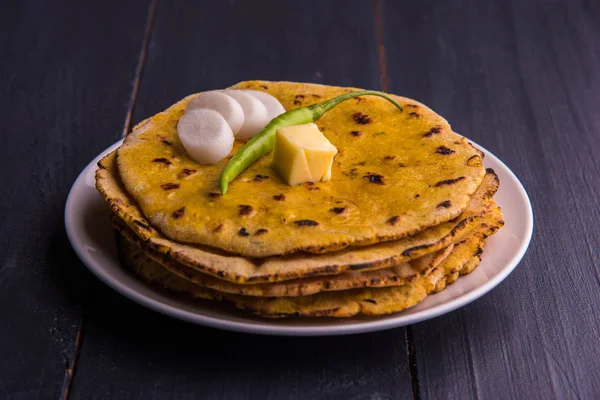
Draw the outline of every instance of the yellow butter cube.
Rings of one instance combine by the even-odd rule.
[[[272,166],[289,185],[295,185],[307,182],[327,181],[331,179],[331,171],[333,160],[337,150],[319,130],[315,123],[304,124],[277,129],[273,154]]]

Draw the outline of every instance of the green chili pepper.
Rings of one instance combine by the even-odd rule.
[[[228,188],[228,184],[253,163],[273,149],[277,129],[284,127],[309,123],[314,122],[321,118],[325,113],[340,103],[352,98],[365,95],[369,95],[381,97],[389,101],[402,112],[403,108],[394,100],[383,92],[366,90],[347,93],[321,103],[288,111],[276,117],[260,132],[249,141],[245,145],[228,163],[224,169],[220,177],[220,187],[222,194],[226,193]]]

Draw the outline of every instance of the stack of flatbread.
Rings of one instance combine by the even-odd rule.
[[[451,129],[447,121],[426,106],[408,98],[393,96],[405,109],[401,112],[383,99],[365,96],[346,101],[326,114],[316,124],[337,150],[330,181],[289,186],[271,168],[268,154],[234,180],[225,196],[220,193],[218,179],[229,158],[212,165],[199,165],[188,156],[177,136],[177,123],[192,95],[138,125],[119,148],[100,161],[96,177],[97,188],[111,209],[110,219],[117,233],[119,252],[124,265],[152,284],[194,298],[220,300],[265,317],[311,316],[349,317],[357,314],[382,315],[405,310],[477,268],[487,239],[503,225],[502,212],[493,199],[500,183],[494,171],[483,168],[483,154]],[[287,110],[320,102],[354,89],[302,83],[250,81],[237,84],[232,88],[262,90],[276,97]],[[245,144],[235,142],[232,156]]]

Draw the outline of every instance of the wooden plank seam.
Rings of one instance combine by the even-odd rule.
[[[155,18],[157,6],[157,0],[152,0],[149,7],[148,14],[145,26],[145,31],[140,52],[138,63],[136,67],[134,82],[122,133],[123,137],[130,131],[131,125],[131,120],[137,98],[144,67],[147,57],[147,53]],[[75,376],[77,364],[84,337],[84,332],[85,312],[80,321],[76,338],[72,361],[66,365],[66,371],[61,396],[63,400],[69,399]]]
[[[378,52],[380,69],[381,90],[387,93],[388,89],[387,69],[386,64],[384,39],[383,32],[383,16],[381,0],[375,0],[377,37]],[[407,355],[409,360],[409,368],[412,386],[413,399],[417,400],[420,399],[417,364],[412,325],[405,328],[405,342],[408,353]]]
[[[131,96],[123,128],[122,135],[123,137],[130,133],[132,117],[135,107],[142,77],[144,68],[146,62],[148,49],[155,18],[157,5],[157,0],[152,0],[149,10],[144,37],[136,71]]]

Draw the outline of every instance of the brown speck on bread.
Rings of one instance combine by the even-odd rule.
[[[440,146],[436,149],[436,153],[444,155],[449,155],[455,153],[455,151],[445,146]]]
[[[347,208],[341,207],[333,207],[335,208],[331,208],[330,211],[336,214],[342,214],[345,210]]]
[[[369,174],[364,176],[364,178],[368,180],[371,183],[382,185],[385,185],[383,176],[378,174]]]
[[[253,207],[249,205],[239,205],[239,215],[242,216],[250,215],[253,211]]]
[[[254,234],[255,236],[259,236],[264,234],[268,232],[268,230],[264,228],[261,228],[257,230]]]
[[[305,226],[315,226],[319,225],[317,221],[307,219],[303,219],[303,220],[294,221],[294,223],[298,226],[304,227]]]
[[[209,192],[208,195],[208,197],[213,198],[220,197],[221,195],[220,193],[216,192]]]
[[[184,168],[180,173],[180,177],[186,177],[191,176],[197,173],[197,170],[193,169]]]
[[[218,233],[219,231],[220,233],[223,227],[223,225],[222,224],[218,225],[215,229],[214,227],[213,232]]]
[[[284,201],[285,199],[285,195],[283,194],[277,194],[279,195],[274,195],[273,198],[274,200],[279,201]]]
[[[409,115],[410,117],[415,118],[421,118],[422,116],[422,115],[416,112],[410,112]]]
[[[161,163],[165,165],[172,165],[171,161],[166,158],[156,158],[152,160],[152,162],[157,163]]]
[[[238,233],[241,236],[249,236],[249,234],[246,229],[245,227],[244,227],[240,229]]]
[[[371,117],[370,119],[369,115],[361,113],[362,112],[357,112],[352,115],[353,120],[358,124],[363,125],[369,124],[371,121]]]
[[[427,132],[422,136],[427,137],[431,137],[431,136],[439,134],[441,131],[441,127],[439,126],[435,126],[437,127],[433,127]]]
[[[437,205],[436,208],[447,208],[451,207],[451,203],[450,200],[445,200]]]
[[[167,191],[172,190],[178,189],[181,186],[177,183],[164,183],[166,184],[162,184],[161,187],[162,189]]]
[[[254,179],[255,181],[259,181],[259,182],[264,180],[269,179],[269,176],[265,175],[257,174]]]
[[[354,136],[357,137],[361,136],[364,134],[360,131],[353,131],[349,132]]]
[[[393,226],[394,225],[399,221],[399,216],[391,216],[387,221],[387,223]]]
[[[463,176],[460,177],[452,179],[449,179],[437,182],[434,187],[438,187],[447,185],[451,185],[457,182],[464,180],[466,178]]]
[[[185,207],[181,207],[181,208],[177,210],[172,213],[172,217],[175,219],[177,219],[181,217],[185,214]]]

